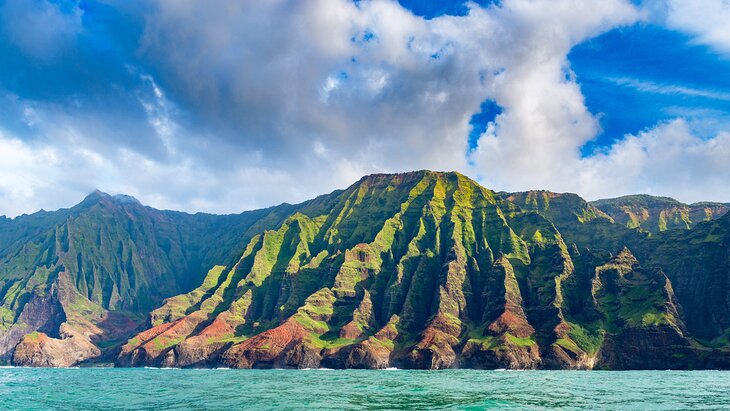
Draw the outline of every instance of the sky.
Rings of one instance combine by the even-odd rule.
[[[476,2],[404,0],[307,0],[234,1],[214,0],[0,0],[0,214],[11,216],[72,206],[94,189],[131,195],[154,207],[192,212],[235,213],[285,202],[295,203],[347,186],[366,174],[424,169],[458,171],[499,192],[538,189],[576,193],[590,200],[639,193],[670,196],[685,202],[730,200],[730,19],[730,0],[481,0]]]

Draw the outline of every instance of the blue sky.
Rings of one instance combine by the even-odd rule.
[[[650,128],[659,122],[681,117],[691,119],[693,130],[707,138],[730,128],[730,67],[730,59],[705,45],[694,43],[692,35],[648,22],[639,23],[615,29],[576,45],[568,56],[571,69],[576,75],[590,111],[600,116],[602,132],[582,148],[583,156],[589,156],[597,148],[609,146],[625,135],[639,132]],[[468,15],[466,2],[442,1],[400,0],[400,4],[417,14],[429,19],[444,15]],[[470,148],[475,147],[478,137],[501,110],[492,100],[485,100],[471,121]],[[483,0],[475,3],[485,7],[496,2]]]
[[[686,34],[655,25],[639,23],[629,27],[614,30],[576,46],[568,56],[591,112],[601,115],[602,132],[591,145],[596,146],[607,146],[624,135],[650,128],[659,122],[678,117],[689,118],[692,122],[693,130],[705,137],[710,137],[730,127],[730,77],[725,74],[730,72],[730,59],[716,53],[710,47],[693,43],[692,38]]]
[[[444,0],[437,0],[433,1],[423,0],[399,0],[399,3],[405,8],[417,15],[425,18],[430,19],[444,15],[462,16],[468,14],[469,10],[467,2],[455,0],[450,1]],[[483,7],[499,2],[491,0],[478,0],[473,3]]]
[[[428,168],[460,171],[496,190],[545,189],[576,192],[590,199],[642,192],[673,196],[688,202],[702,200],[730,201],[730,76],[730,35],[724,27],[730,8],[724,0],[488,1],[342,0],[248,4],[218,0],[206,4],[185,0],[0,0],[0,197],[0,214],[11,215],[72,205],[94,188],[133,195],[154,206],[192,211],[229,212],[301,200],[350,184],[363,174]]]

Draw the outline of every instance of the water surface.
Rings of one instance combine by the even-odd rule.
[[[642,410],[730,409],[730,373],[719,371],[651,371],[621,372],[599,371],[488,371],[466,370],[430,371],[392,370],[373,371],[361,370],[255,370],[101,369],[97,368],[55,369],[0,368],[0,409],[166,410],[199,409],[223,410],[240,409],[278,409],[285,410],[308,409],[335,410],[400,409],[459,410],[503,409],[537,410],[558,408],[571,410],[630,409]]]

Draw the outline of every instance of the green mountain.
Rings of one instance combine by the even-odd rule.
[[[704,221],[709,221],[721,217],[730,210],[730,203],[702,202],[687,205],[671,198],[645,195],[631,195],[612,199],[607,199],[595,201],[591,204],[612,218],[616,222],[631,228],[637,228],[653,233],[674,229],[689,229]]]
[[[79,341],[83,348],[76,357],[55,362],[49,359],[48,365],[69,364],[100,355],[104,348],[116,345],[144,322],[149,312],[160,304],[164,298],[189,290],[202,280],[201,272],[216,262],[230,258],[240,252],[240,243],[259,231],[279,223],[291,206],[286,206],[229,216],[195,215],[151,209],[126,196],[112,196],[96,191],[75,207],[54,212],[41,212],[0,221],[0,359],[8,359],[23,335],[36,331],[58,338],[74,338],[71,342]]]
[[[0,221],[0,299],[0,342],[14,364],[62,366],[87,361],[112,361],[121,366],[232,367],[433,368],[730,368],[730,216],[690,225],[684,230],[652,231],[620,222],[599,204],[589,203],[575,195],[544,192],[494,193],[459,173],[419,172],[367,176],[350,187],[298,205],[286,205],[229,216],[195,215],[150,209],[130,199],[96,193],[72,209]]]

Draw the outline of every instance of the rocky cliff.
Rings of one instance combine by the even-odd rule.
[[[123,366],[350,368],[616,368],[730,368],[730,216],[689,224],[681,230],[651,230],[619,221],[612,213],[573,194],[544,192],[496,193],[457,173],[421,172],[367,176],[350,187],[298,205],[285,205],[235,216],[191,215],[158,211],[106,196],[81,212],[64,210],[62,218],[43,214],[44,221],[0,235],[0,245],[16,253],[2,263],[16,268],[0,272],[0,307],[6,307],[0,325],[0,340],[16,365],[63,366],[104,358]],[[76,220],[93,212],[101,213],[78,231]],[[42,224],[53,224],[53,231],[43,232]],[[19,259],[23,249],[34,258]]]
[[[189,290],[200,282],[205,268],[239,253],[238,244],[260,230],[280,222],[289,206],[251,212],[233,216],[192,215],[151,209],[126,196],[112,196],[95,191],[74,208],[22,216],[0,222],[0,362],[13,358],[16,345],[23,339],[22,348],[28,348],[31,343],[76,337],[56,347],[53,351],[75,350],[76,342],[82,341],[83,360],[99,357],[105,347],[114,348],[127,339],[132,331],[144,324],[149,312],[160,304],[164,298]],[[31,364],[67,364],[50,359],[39,362],[34,359]],[[22,338],[31,332],[39,332],[42,338]],[[24,356],[16,353],[14,362],[25,363]],[[39,350],[33,358],[40,358],[46,350]],[[94,349],[84,349],[93,340]]]
[[[670,362],[674,368],[717,366],[713,359],[727,355],[723,348],[707,346],[689,335],[670,278],[659,268],[644,268],[625,245],[641,247],[649,238],[643,233],[615,223],[610,216],[576,196],[544,193],[495,194],[459,174],[422,172],[397,175],[368,176],[345,191],[332,196],[325,207],[299,209],[280,226],[251,239],[238,261],[211,271],[202,286],[191,293],[169,299],[151,315],[152,327],[129,341],[121,350],[118,362],[124,365],[266,367],[437,368],[653,368]],[[646,347],[662,355],[646,355]]]

